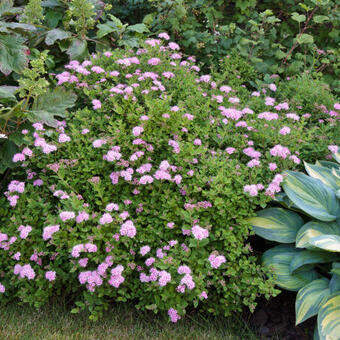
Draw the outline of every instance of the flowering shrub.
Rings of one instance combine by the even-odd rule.
[[[282,169],[300,167],[300,154],[308,161],[316,151],[321,159],[330,143],[326,136],[327,131],[336,131],[339,116],[328,118],[318,125],[308,124],[309,116],[289,112],[289,103],[276,103],[274,85],[265,93],[246,93],[243,88],[233,88],[223,83],[215,83],[210,75],[201,75],[193,57],[185,58],[175,43],[167,42],[168,36],[164,33],[161,40],[151,39],[136,54],[126,50],[103,53],[81,63],[72,60],[61,74],[56,75],[58,85],[74,90],[80,99],[78,109],[52,130],[40,123],[33,124],[34,132],[23,131],[28,147],[13,157],[23,167],[7,187],[0,233],[0,267],[1,299],[17,297],[38,307],[54,294],[69,294],[78,300],[74,312],[87,308],[95,319],[111,301],[134,300],[138,308],[167,311],[171,321],[175,322],[183,316],[187,308],[201,306],[208,312],[229,314],[247,305],[253,311],[256,297],[274,295],[273,281],[257,263],[247,239],[250,233],[247,218],[253,215],[257,206],[265,207],[280,187]],[[318,147],[310,154],[308,146],[318,142]]]

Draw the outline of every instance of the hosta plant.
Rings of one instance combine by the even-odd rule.
[[[304,163],[308,175],[299,172],[285,171],[283,185],[285,193],[276,198],[288,209],[278,208],[270,208],[260,211],[257,216],[249,219],[256,234],[268,240],[283,243],[268,250],[263,254],[263,266],[271,267],[276,275],[276,283],[281,288],[297,292],[296,303],[296,325],[317,314],[317,324],[314,334],[314,339],[339,339],[340,329],[340,187],[340,153],[334,153],[334,158],[338,163],[327,161],[317,161],[315,165]],[[332,151],[337,151],[336,146]]]

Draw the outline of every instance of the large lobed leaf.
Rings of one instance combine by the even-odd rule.
[[[56,127],[58,122],[54,116],[65,117],[65,113],[66,109],[74,106],[76,99],[76,95],[71,92],[67,92],[60,88],[56,88],[38,97],[33,106],[28,118],[32,121],[39,121],[53,127]]]
[[[16,35],[9,35],[0,33],[0,71],[7,76],[13,71],[20,73],[27,64],[28,60],[25,52],[28,48],[24,45],[25,39],[20,36]]]

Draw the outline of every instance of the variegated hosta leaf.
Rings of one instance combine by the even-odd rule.
[[[327,301],[320,307],[317,320],[320,340],[339,340],[340,336],[340,291],[331,295]]]
[[[326,167],[332,170],[334,168],[338,170],[340,170],[340,165],[334,162],[321,160],[317,160],[319,161],[316,161],[316,165]]]
[[[333,253],[323,251],[315,250],[302,250],[302,251],[296,254],[293,258],[290,264],[290,273],[292,273],[297,269],[304,265],[308,264],[321,263],[327,263],[335,261],[338,259],[338,255]]]
[[[311,245],[324,250],[331,252],[340,252],[340,237],[336,235],[323,235],[316,237],[312,238],[309,242]]]
[[[269,208],[258,212],[257,216],[248,219],[248,221],[252,226],[256,234],[266,239],[283,243],[291,243],[295,242],[296,236],[298,231],[303,224],[302,218],[296,213],[285,209],[279,208]]]
[[[335,191],[337,191],[340,187],[340,178],[338,178],[332,173],[332,169],[330,169],[326,167],[310,164],[306,162],[304,162],[305,168],[308,174],[312,177],[320,180],[321,182]]]
[[[336,152],[338,153],[333,153],[332,155],[335,160],[340,164],[340,152]]]
[[[330,295],[329,280],[325,278],[321,278],[313,281],[302,288],[301,288],[297,294],[295,306],[296,316],[296,325],[297,325],[308,319],[313,316],[317,315],[319,309],[321,305],[325,303]]]
[[[338,292],[336,291],[340,292],[340,275],[337,274],[333,274],[331,279],[330,282],[329,286],[330,290],[331,293]]]
[[[322,183],[319,179],[313,178],[302,173],[290,171],[285,172],[286,177],[283,183],[284,190],[288,196],[294,203],[298,207],[311,216],[322,221],[333,221],[340,216],[340,205],[335,195],[334,191]]]
[[[297,291],[304,286],[318,277],[318,275],[311,265],[307,265],[303,266],[298,269],[292,274],[290,272],[290,264],[295,255],[301,252],[302,250],[297,249],[292,245],[279,245],[275,247],[268,250],[263,254],[262,258],[262,262],[264,267],[271,268],[275,276],[275,282],[278,286],[287,290],[293,291]]]
[[[324,235],[336,235],[340,236],[340,225],[335,222],[328,223],[322,222],[311,221],[302,226],[302,228],[298,231],[296,239],[296,248],[314,248],[310,242],[313,238],[318,237]]]

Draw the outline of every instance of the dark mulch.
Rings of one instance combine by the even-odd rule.
[[[261,340],[309,340],[313,339],[313,334],[316,318],[312,318],[297,326],[295,326],[295,301],[296,293],[284,291],[276,297],[268,301],[260,300],[254,313],[250,319],[251,327]]]

